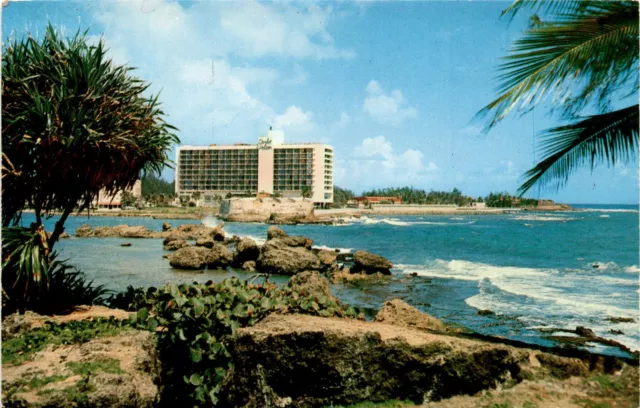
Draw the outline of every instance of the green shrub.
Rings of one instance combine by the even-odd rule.
[[[58,260],[55,252],[47,255],[47,243],[43,241],[44,230],[33,231],[20,227],[2,228],[3,235],[2,252],[2,285],[3,289],[2,298],[3,314],[7,315],[19,310],[30,310],[42,314],[59,314],[67,312],[77,305],[83,305],[102,304],[108,292],[102,285],[94,286],[92,281],[88,281],[84,273],[67,264],[65,260]]]
[[[151,288],[145,291],[129,288],[124,294],[113,297],[112,301],[128,308],[140,307],[136,315],[137,325],[159,333],[159,343],[160,357],[163,365],[164,387],[162,399],[167,405],[178,404],[193,406],[216,404],[220,385],[232,365],[231,356],[227,348],[229,337],[239,328],[253,325],[271,313],[302,313],[328,317],[333,316],[355,318],[357,314],[354,308],[347,308],[338,301],[324,296],[317,297],[303,292],[299,293],[288,287],[282,288],[273,283],[253,284],[233,278],[218,283],[168,285],[161,289]],[[184,398],[189,398],[188,405]]]

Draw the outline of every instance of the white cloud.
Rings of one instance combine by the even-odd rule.
[[[308,80],[308,75],[306,71],[300,65],[296,63],[294,66],[292,75],[284,80],[283,79],[283,84],[288,86],[299,85],[303,84]]]
[[[230,40],[232,46],[230,50],[243,56],[260,57],[268,55],[285,55],[297,57],[306,57],[318,59],[343,58],[352,58],[354,54],[353,50],[335,48],[334,40],[327,30],[326,26],[334,11],[329,7],[323,8],[314,3],[307,4],[300,6],[293,3],[261,3],[254,1],[228,2],[221,8],[220,19],[220,26],[226,39]]]
[[[340,118],[336,124],[337,127],[342,128],[346,127],[350,122],[351,121],[350,117],[347,113],[343,112],[341,112]]]
[[[359,145],[354,148],[353,155],[345,160],[336,159],[336,169],[334,175],[337,185],[346,182],[350,185],[356,185],[368,187],[422,183],[435,180],[439,177],[439,167],[432,161],[425,162],[424,152],[414,149],[408,149],[399,153],[395,152],[391,142],[383,136],[378,136],[371,138],[365,138]]]
[[[415,118],[419,115],[416,108],[408,104],[401,91],[397,89],[390,92],[386,93],[379,83],[372,79],[368,84],[366,88],[367,95],[364,101],[364,109],[372,118],[381,123],[393,125],[397,126],[409,119]]]
[[[273,127],[277,129],[294,130],[292,131],[305,132],[311,130],[315,125],[312,120],[313,114],[310,112],[306,112],[294,105],[287,107],[284,113],[275,117],[273,121]]]
[[[195,2],[190,8],[168,0],[98,2],[94,19],[104,27],[104,40],[110,50],[108,54],[117,63],[126,63],[139,69],[133,73],[152,84],[150,92],[160,92],[165,112],[171,115],[166,120],[180,129],[179,134],[183,143],[191,144],[218,143],[251,141],[275,120],[279,126],[298,132],[305,132],[315,129],[311,112],[305,112],[293,105],[279,116],[268,102],[273,87],[278,81],[295,86],[306,82],[308,74],[296,60],[290,77],[285,77],[278,70],[258,65],[255,58],[261,56],[317,59],[350,57],[353,53],[336,45],[327,25],[337,17],[331,7],[321,7],[315,4],[238,2]]]

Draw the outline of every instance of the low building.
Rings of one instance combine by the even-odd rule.
[[[122,201],[123,191],[118,191],[117,193],[109,195],[104,189],[99,192],[98,196],[94,199],[92,203],[92,207],[96,208],[111,209],[118,209],[122,207]],[[131,188],[124,190],[124,192],[128,193],[132,195],[136,198],[141,197],[141,181],[137,180]]]
[[[354,199],[357,203],[362,204],[401,204],[402,202],[401,197],[383,196],[364,196],[362,197],[357,197]]]
[[[325,205],[333,202],[333,147],[317,143],[284,144],[284,132],[270,130],[267,135],[259,138],[257,144],[212,145],[206,146],[181,146],[177,148],[175,184],[175,192],[178,197],[190,199],[197,192],[204,203],[212,202],[215,197],[259,197],[307,198],[317,205]]]

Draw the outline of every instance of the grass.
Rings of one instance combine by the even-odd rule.
[[[124,372],[120,367],[120,361],[115,359],[106,359],[108,360],[93,362],[69,362],[65,365],[75,374],[85,376],[97,372],[101,372],[117,374],[124,373]]]
[[[47,323],[41,327],[33,329],[13,338],[3,339],[2,344],[2,363],[6,364],[19,365],[26,361],[30,360],[37,352],[42,350],[49,345],[59,346],[64,345],[84,343],[94,338],[114,336],[118,334],[127,328],[127,322],[121,322],[114,319],[109,319],[99,318],[95,320],[88,320],[71,322],[63,324],[57,324]]]
[[[411,402],[407,400],[403,401],[397,400],[388,400],[390,401],[378,402],[362,402],[345,406],[338,405],[334,405],[324,408],[399,408],[412,407],[416,405]]]

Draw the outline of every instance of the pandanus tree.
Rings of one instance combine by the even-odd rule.
[[[110,195],[133,186],[140,174],[157,173],[170,163],[168,152],[172,145],[179,142],[173,127],[165,122],[157,96],[148,95],[149,84],[131,74],[132,68],[115,64],[108,58],[103,43],[91,44],[81,32],[68,38],[49,24],[41,40],[31,37],[9,39],[3,49],[2,72],[2,216],[3,232],[15,238],[3,244],[3,268],[14,270],[14,274],[36,276],[36,282],[45,283],[52,248],[64,230],[64,224],[70,214],[87,210],[102,188]],[[24,208],[33,208],[36,220],[28,231],[17,231]],[[46,234],[42,221],[56,213],[61,214],[52,232]]]
[[[622,101],[638,94],[638,61],[639,43],[638,20],[638,1],[549,1],[519,0],[502,13],[511,17],[525,8],[542,15],[534,14],[531,26],[514,45],[500,68],[499,96],[478,113],[489,118],[488,130],[512,112],[527,112],[539,101],[551,96],[551,101],[566,123],[543,132],[539,144],[544,158],[525,174],[526,180],[519,189],[520,196],[536,185],[561,187],[566,183],[571,172],[582,166],[614,165],[619,162],[626,163],[637,158],[639,105],[620,106]]]

